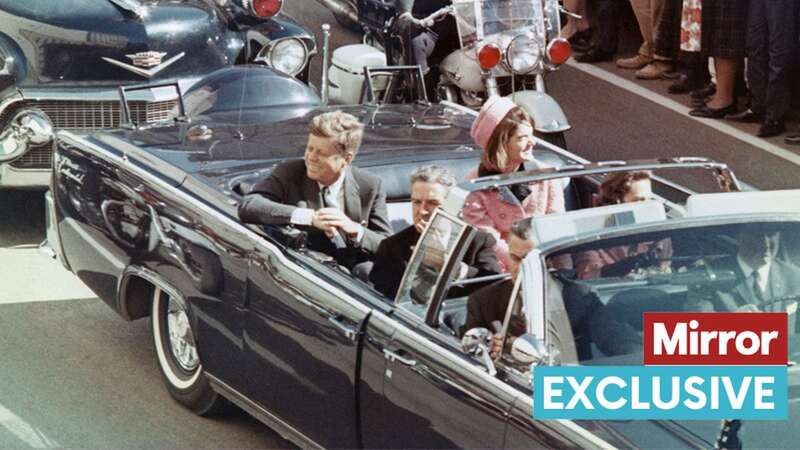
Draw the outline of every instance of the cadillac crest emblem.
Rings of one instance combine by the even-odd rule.
[[[148,52],[139,52],[135,54],[131,54],[125,55],[132,60],[134,66],[149,68],[160,65],[162,61],[162,59],[166,54],[166,52],[146,51]]]

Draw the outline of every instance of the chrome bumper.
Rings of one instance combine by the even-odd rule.
[[[41,188],[49,186],[52,169],[29,169],[23,170],[17,169],[7,164],[0,164],[0,187],[5,188]]]

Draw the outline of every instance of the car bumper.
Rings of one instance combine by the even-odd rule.
[[[23,170],[17,169],[7,164],[0,164],[0,187],[5,188],[19,188],[23,189],[44,188],[49,186],[51,173],[51,169],[37,169]]]

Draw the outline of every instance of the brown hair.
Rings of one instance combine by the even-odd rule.
[[[487,170],[500,172],[505,168],[507,161],[507,156],[505,144],[508,140],[517,130],[520,124],[526,123],[534,126],[533,120],[527,112],[517,105],[510,110],[499,124],[494,129],[488,141],[486,149],[481,156],[481,165]]]
[[[651,179],[651,173],[648,171],[632,171],[630,172],[616,172],[606,175],[599,189],[598,202],[597,206],[601,206],[621,203],[626,194],[631,190],[632,184],[638,181]]]
[[[355,116],[339,110],[319,114],[313,118],[310,125],[310,133],[315,136],[325,138],[334,138],[338,150],[343,153],[355,155],[358,152],[362,139],[364,127]]]

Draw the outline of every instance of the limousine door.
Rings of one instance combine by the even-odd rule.
[[[380,447],[389,448],[502,448],[508,411],[516,394],[501,381],[487,373],[481,364],[462,352],[459,340],[428,320],[436,302],[443,297],[451,273],[460,267],[461,251],[469,238],[470,229],[461,221],[440,211],[436,213],[414,252],[399,290],[393,315],[398,325],[390,340],[380,349],[386,361],[384,373],[382,414],[384,434]],[[374,328],[369,324],[366,339],[370,340]]]
[[[245,322],[245,337],[244,341],[248,376],[248,396],[286,425],[301,433],[310,440],[327,448],[358,448],[356,400],[357,366],[359,343],[370,310],[326,280],[316,276],[314,271],[299,266],[276,248],[265,242],[257,247],[251,259],[249,282],[249,309]]]

